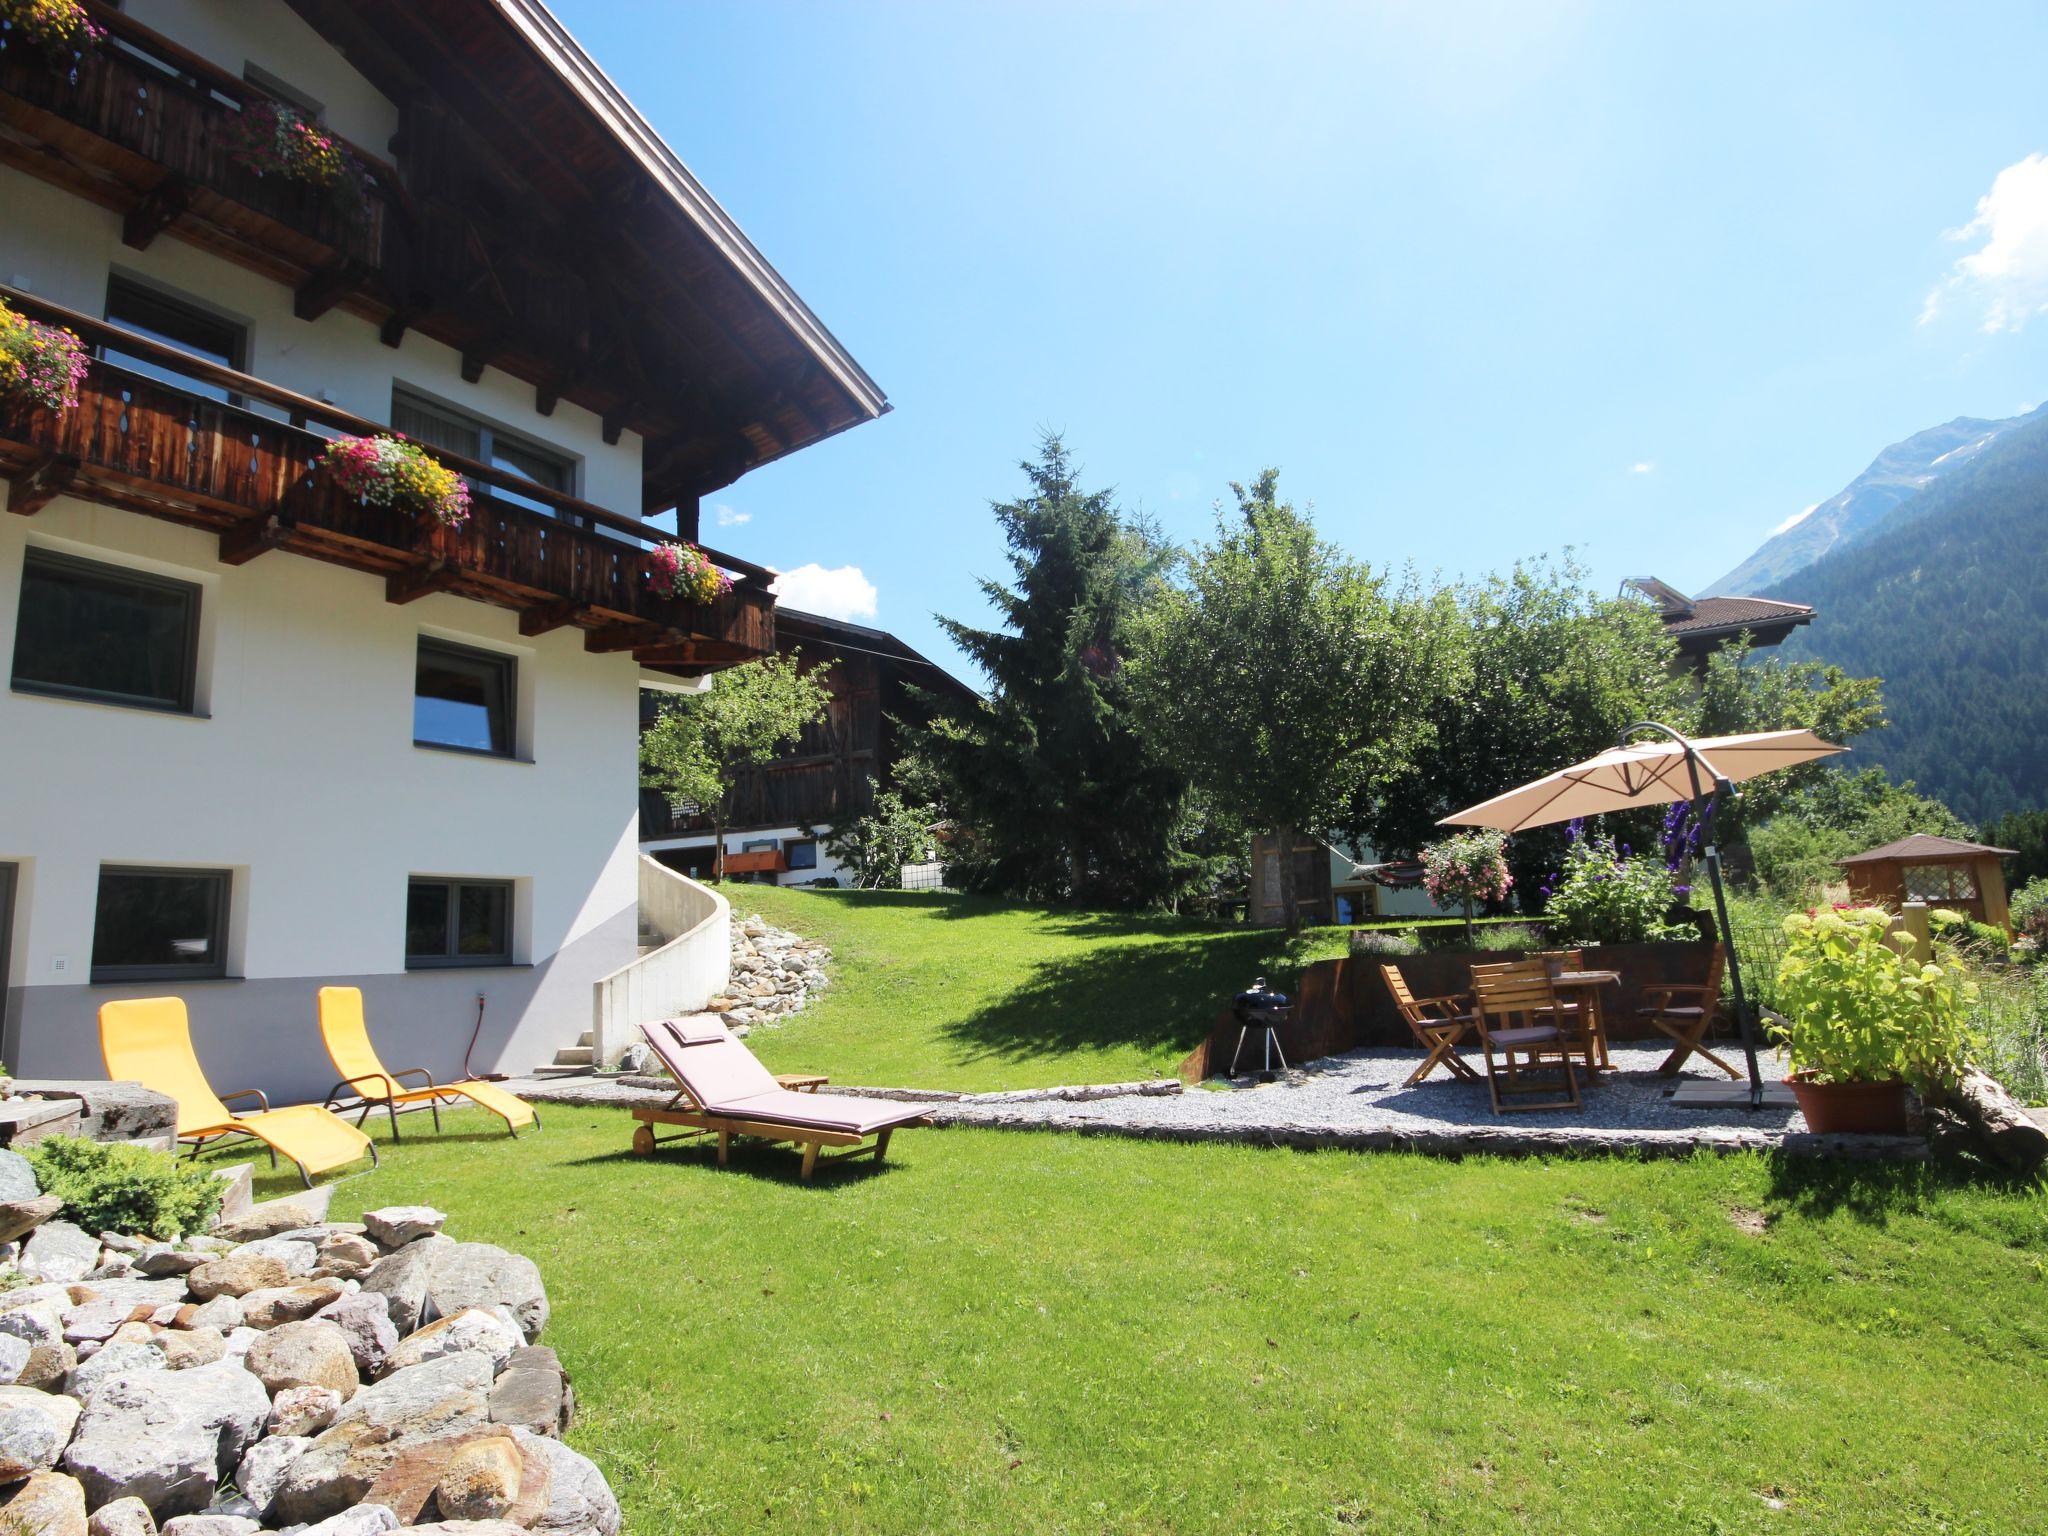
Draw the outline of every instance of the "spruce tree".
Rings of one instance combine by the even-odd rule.
[[[988,675],[992,690],[984,701],[943,709],[917,744],[924,760],[945,785],[944,802],[952,827],[948,850],[949,879],[971,887],[1030,899],[1116,907],[1144,906],[1171,898],[1175,877],[1174,839],[1186,786],[1132,719],[1122,665],[1129,624],[1164,570],[1166,556],[1152,530],[1120,513],[1109,490],[1084,490],[1060,437],[1048,433],[1036,460],[1020,465],[1030,482],[1027,495],[991,506],[1007,542],[1013,583],[984,580],[981,587],[1001,619],[1001,628],[985,629],[942,617],[939,622]]]

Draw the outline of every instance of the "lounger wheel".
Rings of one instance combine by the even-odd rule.
[[[655,1139],[651,1126],[642,1123],[636,1128],[632,1140],[632,1151],[634,1155],[644,1157],[652,1156],[656,1146]]]

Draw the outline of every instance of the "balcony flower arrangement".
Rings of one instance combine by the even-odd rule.
[[[444,528],[458,529],[470,518],[470,494],[467,482],[411,441],[381,433],[373,436],[340,438],[329,444],[320,461],[337,486],[373,505],[393,507],[432,517]]]
[[[1478,830],[1460,833],[1420,851],[1424,885],[1433,900],[1442,905],[1447,903],[1463,905],[1468,943],[1473,940],[1472,921],[1475,901],[1503,901],[1514,883],[1505,858],[1505,833]]]
[[[0,0],[0,51],[18,41],[42,51],[57,65],[74,68],[79,59],[105,37],[105,29],[93,21],[78,0]]]
[[[258,96],[247,101],[226,132],[228,156],[237,164],[259,176],[272,176],[330,190],[343,205],[360,205],[367,178],[364,168],[336,136],[324,131],[293,107]]]
[[[647,551],[645,571],[649,587],[658,596],[669,599],[683,599],[698,604],[707,604],[731,589],[731,580],[699,548],[687,543],[665,542]]]
[[[1790,914],[1783,922],[1786,947],[1777,972],[1778,1015],[1771,1022],[1789,1065],[1788,1081],[1813,1131],[1904,1132],[1907,1087],[1926,1093],[1952,1082],[1977,1042],[1969,1021],[1979,991],[1958,963],[1925,963],[1898,949],[1891,940],[1892,915],[1880,907],[1859,907]],[[1937,950],[1938,962],[1956,958]]]
[[[34,322],[0,301],[0,397],[24,398],[53,410],[69,409],[78,403],[78,388],[88,368],[87,351],[78,337],[67,329]]]

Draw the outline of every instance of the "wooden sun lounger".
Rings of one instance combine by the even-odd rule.
[[[889,1101],[792,1090],[781,1085],[721,1022],[669,1020],[640,1026],[652,1050],[678,1084],[678,1092],[666,1105],[635,1107],[634,1153],[649,1157],[660,1145],[716,1135],[718,1164],[725,1165],[735,1135],[795,1144],[803,1149],[801,1177],[809,1180],[820,1163],[871,1155],[878,1164],[885,1156],[892,1132],[898,1127],[930,1123],[924,1110]],[[657,1125],[685,1127],[685,1135],[659,1136]],[[825,1147],[854,1149],[823,1156]]]

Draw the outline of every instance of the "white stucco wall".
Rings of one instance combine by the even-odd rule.
[[[12,645],[24,549],[36,546],[191,580],[203,588],[198,700],[204,719],[0,691],[0,860],[23,868],[10,966],[25,1031],[9,1064],[27,1075],[98,1075],[93,1010],[107,996],[180,992],[233,1078],[298,1095],[318,1093],[326,1070],[312,1027],[312,989],[321,979],[409,979],[424,1020],[390,994],[377,1028],[389,1058],[453,1070],[479,988],[497,993],[481,1067],[529,1068],[590,1026],[591,981],[631,957],[635,892],[637,669],[626,657],[587,654],[573,629],[522,641],[514,613],[442,594],[399,607],[385,602],[380,578],[277,552],[235,569],[217,563],[213,535],[94,504],[60,498],[33,519],[0,519],[0,632]],[[99,866],[108,863],[232,869],[228,982],[87,986]],[[446,752],[412,745],[413,666],[422,633],[512,655],[519,662],[521,762]],[[404,899],[410,874],[514,880],[514,968],[406,974],[403,953]],[[261,1010],[251,1018],[247,990],[267,981]],[[250,1070],[251,1051],[270,1068],[268,1083]]]

